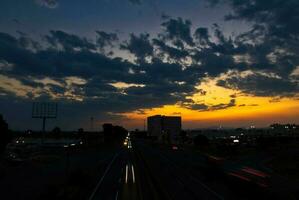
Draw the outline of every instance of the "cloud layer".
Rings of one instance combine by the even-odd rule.
[[[55,9],[58,5],[58,1],[56,0],[36,0],[37,3],[42,6],[53,9],[54,7]]]
[[[87,38],[71,33],[60,30],[52,30],[47,34],[38,39],[34,39],[24,33],[18,37],[5,33],[0,33],[0,70],[2,78],[0,87],[1,101],[5,103],[12,100],[31,101],[53,100],[77,110],[83,115],[98,115],[99,110],[103,118],[121,113],[171,104],[178,104],[187,108],[200,111],[211,111],[230,108],[236,105],[237,97],[232,97],[230,101],[213,105],[208,105],[191,101],[187,98],[197,93],[206,93],[196,87],[204,80],[216,78],[218,86],[237,90],[247,95],[279,98],[283,97],[296,98],[298,94],[298,83],[299,49],[299,11],[299,5],[297,1],[282,1],[277,0],[265,3],[260,1],[250,1],[218,0],[212,4],[227,3],[233,8],[231,14],[226,16],[225,20],[245,20],[252,24],[251,30],[235,36],[225,36],[220,26],[215,24],[211,27],[194,27],[191,21],[187,19],[164,16],[161,23],[161,31],[154,36],[147,33],[131,33],[126,41],[121,41],[116,33],[112,33],[96,30],[96,38]],[[58,5],[57,1],[49,0],[39,0],[40,5],[54,8]],[[120,52],[125,56],[119,57],[115,56],[115,52]],[[141,1],[131,1],[139,4]]]

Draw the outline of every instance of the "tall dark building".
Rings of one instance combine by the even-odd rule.
[[[181,117],[179,116],[172,116],[154,115],[156,116],[151,116],[147,118],[147,123],[148,135],[150,136],[154,136],[160,139],[162,136],[163,135],[169,135],[171,141],[174,141],[175,138],[178,137],[181,131]]]

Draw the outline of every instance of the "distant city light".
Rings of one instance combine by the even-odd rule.
[[[176,146],[172,146],[173,151],[174,150],[178,150],[178,147]]]

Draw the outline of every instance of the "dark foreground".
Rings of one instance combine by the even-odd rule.
[[[90,200],[97,199],[113,200],[118,199],[128,199],[132,200],[137,199],[145,200],[158,199],[174,200],[179,199],[258,199],[294,199],[287,194],[281,194],[270,187],[270,183],[266,178],[249,180],[249,177],[235,176],[230,175],[237,171],[237,166],[229,163],[220,165],[226,167],[221,167],[216,164],[208,162],[205,156],[195,155],[192,151],[157,147],[150,143],[139,141],[134,141],[131,149],[123,149],[116,153],[110,162],[103,175],[89,198]]]
[[[131,144],[120,147],[104,146],[92,149],[63,149],[56,152],[53,157],[53,152],[46,159],[35,155],[32,160],[19,163],[13,163],[1,162],[1,168],[0,181],[1,199],[65,199],[114,200],[118,199],[137,200],[145,200],[162,199],[166,200],[189,199],[234,199],[238,200],[259,199],[296,199],[294,195],[278,190],[287,186],[282,182],[272,179],[272,177],[250,168],[227,161],[220,161],[215,158],[211,159],[206,156],[194,151],[180,148],[174,149],[170,146],[161,145],[143,140],[133,140]]]

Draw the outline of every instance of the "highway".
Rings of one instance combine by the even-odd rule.
[[[254,196],[250,195],[256,192],[251,188],[247,188],[245,183],[243,188],[248,189],[247,193],[235,191],[229,186],[228,180],[219,175],[218,179],[210,175],[212,173],[202,170],[202,166],[206,164],[205,158],[201,156],[194,156],[186,151],[161,149],[151,146],[148,142],[130,141],[123,149],[116,153],[107,166],[104,174],[100,177],[98,182],[88,200],[115,200],[119,199],[124,200],[142,200],[163,199],[168,200],[191,199],[216,200],[229,199],[255,199],[259,197],[264,198],[266,197],[258,193]],[[215,171],[215,176],[218,176],[217,171]],[[235,189],[240,191],[240,188]]]
[[[115,154],[111,161],[107,166],[106,170],[98,182],[89,198],[91,200],[99,199],[104,200],[128,199],[132,200],[137,199],[145,200],[150,199],[180,199],[184,198],[191,199],[224,199],[221,196],[195,178],[187,174],[173,163],[166,157],[146,145],[141,144],[143,143],[132,142],[131,148],[125,148]]]
[[[126,199],[135,200],[152,199],[156,199],[163,195],[157,194],[156,187],[153,183],[152,178],[148,173],[148,169],[145,164],[143,159],[140,156],[133,148],[131,149],[124,148],[114,155],[110,162],[107,166],[106,170],[98,182],[88,200],[102,199],[107,200]]]

